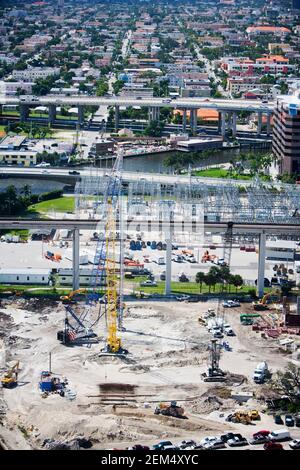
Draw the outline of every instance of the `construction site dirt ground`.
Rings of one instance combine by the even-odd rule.
[[[0,339],[2,343],[2,373],[5,365],[20,361],[19,385],[12,389],[0,389],[0,436],[11,449],[41,448],[45,439],[68,441],[79,436],[92,440],[94,449],[125,448],[136,443],[151,445],[163,439],[177,442],[183,439],[192,438],[197,441],[208,435],[218,435],[233,429],[238,429],[248,438],[258,429],[274,429],[273,418],[262,413],[262,420],[250,426],[225,422],[225,417],[240,406],[229,397],[231,391],[254,391],[259,397],[262,386],[255,385],[251,377],[258,362],[267,361],[271,372],[284,367],[292,357],[279,352],[277,340],[263,338],[249,327],[240,325],[239,315],[252,310],[250,305],[244,304],[239,308],[227,309],[225,317],[236,333],[235,337],[226,337],[233,350],[221,353],[220,368],[231,373],[227,382],[220,384],[211,384],[203,382],[201,374],[207,371],[209,353],[208,348],[211,336],[197,320],[208,308],[216,308],[216,303],[142,302],[128,302],[124,319],[125,331],[121,332],[122,344],[129,352],[126,359],[98,356],[105,343],[106,331],[104,315],[94,330],[100,337],[100,343],[87,347],[66,347],[56,339],[57,331],[63,329],[65,310],[61,302],[19,299],[15,300],[3,300],[0,307]],[[50,351],[52,356],[52,372],[59,377],[67,377],[70,389],[76,393],[76,399],[71,401],[56,394],[42,398],[38,385],[42,371],[47,370]],[[131,401],[127,400],[125,405],[117,405],[115,409],[100,396],[100,384],[130,384],[135,386]],[[184,408],[187,420],[154,415],[154,408],[160,401],[167,402],[174,399]],[[252,398],[242,409],[262,408],[262,403]],[[300,428],[292,428],[292,437],[300,437]],[[75,307],[80,310],[84,305],[79,303]]]

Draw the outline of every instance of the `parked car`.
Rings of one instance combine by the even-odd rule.
[[[195,441],[193,440],[184,440],[182,441],[181,441],[175,446],[179,448],[180,449],[186,449],[188,447],[195,448],[193,447],[197,445]]]
[[[263,444],[267,442],[269,442],[269,440],[268,436],[260,435],[257,436],[249,441],[250,443],[250,444],[254,445],[259,444]]]
[[[227,263],[224,258],[221,258],[217,259],[217,260],[216,264],[220,266],[227,266]]]
[[[274,419],[275,424],[281,425],[285,424],[284,423],[281,416],[280,415],[276,415],[275,414]]]
[[[245,438],[240,434],[234,434],[234,438],[227,441],[227,443],[230,447],[234,447],[248,445],[248,442],[246,438]]]
[[[285,418],[285,425],[289,427],[293,427],[295,424],[295,423],[294,419],[292,415],[286,415]]]
[[[146,287],[148,286],[153,287],[157,287],[157,283],[154,281],[149,279],[149,280],[144,281],[140,283],[141,288],[142,287]]]
[[[295,419],[295,423],[296,427],[300,427],[300,416],[296,416]]]
[[[69,171],[69,174],[72,175],[80,175],[80,172],[75,170],[71,171]]]
[[[169,446],[173,446],[172,442],[170,441],[161,441],[157,444],[153,445],[153,449],[156,450],[160,450],[164,447]]]
[[[230,308],[239,307],[240,305],[241,304],[237,301],[233,300],[226,300],[228,301],[224,301],[222,305],[223,305],[224,308]]]
[[[200,441],[199,445],[203,446],[208,443],[213,442],[219,439],[218,437],[214,436],[208,436],[204,438]]]
[[[223,332],[228,336],[235,336],[235,334],[232,328],[229,324],[224,324],[223,327]]]
[[[299,449],[300,451],[300,439],[294,439],[293,441],[289,443],[289,447],[294,450],[298,450]]]
[[[147,446],[142,445],[138,444],[134,445],[132,447],[128,447],[127,450],[149,450],[151,449]]]
[[[265,451],[266,450],[284,450],[282,444],[276,442],[272,442],[268,441],[270,442],[266,442],[263,447]]]
[[[229,439],[233,439],[235,434],[231,432],[228,433],[223,435],[222,434],[220,438],[223,442],[227,442]]]
[[[221,439],[217,439],[217,440],[211,442],[207,442],[207,443],[203,445],[203,449],[210,450],[224,448],[226,447],[225,442],[224,443]]]
[[[266,437],[269,436],[270,432],[269,430],[261,430],[253,434],[253,438],[260,437],[258,436],[262,436]]]
[[[184,295],[180,295],[176,296],[176,300],[179,301],[187,301],[191,298],[190,297],[189,295],[182,294]]]

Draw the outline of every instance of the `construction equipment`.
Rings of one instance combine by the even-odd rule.
[[[39,387],[40,391],[46,396],[51,393],[58,393],[62,396],[64,396],[67,383],[67,379],[60,380],[60,378],[53,376],[53,374],[49,371],[42,371],[41,374],[40,378]]]
[[[216,338],[211,340],[210,353],[210,365],[208,369],[208,374],[204,373],[202,375],[204,381],[207,382],[222,382],[226,380],[225,375],[226,377],[226,373],[221,370],[219,366],[220,354],[220,347],[217,343],[217,342]]]
[[[18,381],[19,364],[18,360],[11,368],[7,370],[1,378],[1,383],[4,388],[11,388],[17,385]]]
[[[60,262],[62,260],[62,256],[59,254],[48,251],[47,251],[45,255],[44,255],[46,259],[57,262]]]
[[[256,301],[252,302],[252,303],[254,310],[260,311],[263,310],[268,310],[267,301],[271,295],[271,293],[268,293],[264,295],[263,298],[258,301]]]
[[[223,258],[226,266],[230,267],[232,249],[233,237],[233,222],[228,222],[227,225],[227,229],[225,233],[224,240]]]
[[[201,259],[202,264],[203,263],[210,262],[216,261],[215,260],[217,257],[217,255],[210,254],[208,250],[206,250],[203,255]]]
[[[251,424],[251,417],[250,417],[248,412],[239,410],[240,411],[233,412],[235,413],[229,415],[225,420],[233,423],[237,423],[246,424],[246,425]]]
[[[188,418],[184,415],[184,409],[181,407],[177,406],[177,402],[175,401],[171,401],[170,405],[164,403],[160,403],[156,408],[154,412],[154,414],[159,414],[167,416],[170,416],[178,418],[184,419]]]
[[[241,324],[246,325],[252,325],[255,318],[259,318],[262,316],[259,314],[241,314],[240,316],[240,320]]]
[[[64,302],[71,302],[73,298],[76,294],[86,293],[87,290],[82,288],[70,292],[69,294],[65,296],[61,296],[60,299],[61,300]]]
[[[99,206],[103,209],[102,219],[105,223],[104,237],[98,237],[94,260],[90,286],[87,292],[85,305],[82,313],[77,315],[70,305],[66,306],[65,330],[57,332],[57,339],[68,345],[97,343],[97,336],[93,329],[103,315],[106,315],[107,333],[106,345],[103,352],[107,354],[125,354],[126,352],[121,346],[121,341],[117,334],[117,329],[121,330],[124,309],[123,296],[123,241],[122,233],[117,235],[116,230],[116,220],[121,218],[122,211],[120,206],[121,202],[120,198],[122,185],[121,179],[123,156],[121,151],[117,156],[113,167],[109,175],[105,180],[105,188],[102,195],[103,199],[99,199]],[[90,310],[100,299],[100,304],[97,318],[91,323],[90,316]],[[106,301],[101,303],[102,294],[97,290],[106,284]],[[120,254],[117,262],[117,255],[116,244],[117,238],[120,239]],[[118,261],[121,268],[116,267]]]
[[[258,410],[250,410],[248,413],[251,420],[253,421],[258,420],[256,421],[261,420],[261,418],[260,414]]]

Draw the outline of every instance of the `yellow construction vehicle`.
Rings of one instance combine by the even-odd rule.
[[[8,388],[16,386],[18,382],[19,362],[18,360],[10,369],[7,370],[1,378],[1,383],[3,387]]]
[[[228,416],[227,420],[234,423],[249,424],[251,424],[251,417],[250,417],[248,412],[246,411],[237,411],[232,414]]]
[[[267,310],[268,308],[267,304],[267,300],[270,298],[271,294],[272,293],[268,293],[264,295],[263,298],[258,301],[256,301],[252,303],[254,310],[260,311],[261,310]]]
[[[252,421],[257,420],[261,420],[261,418],[260,414],[258,410],[250,410],[248,414],[249,414],[249,416]]]
[[[82,293],[86,293],[86,289],[81,288],[70,292],[67,296],[61,296],[60,299],[61,300],[64,302],[71,302],[73,298],[76,294]]]

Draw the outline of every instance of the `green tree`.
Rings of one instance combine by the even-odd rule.
[[[96,82],[96,95],[99,96],[103,96],[108,92],[109,88],[108,83],[103,79],[101,79]]]
[[[201,294],[202,291],[202,287],[204,281],[205,283],[205,277],[206,277],[205,273],[201,272],[197,272],[196,275],[196,283],[199,283],[199,288]]]

